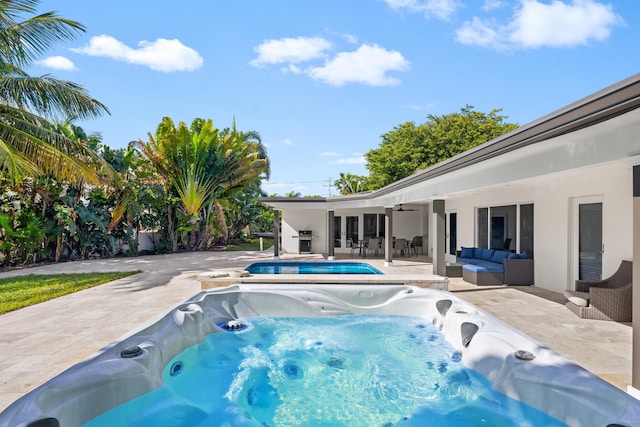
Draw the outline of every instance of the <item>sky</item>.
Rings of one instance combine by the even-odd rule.
[[[132,140],[149,140],[164,116],[190,124],[194,118],[212,119],[218,129],[236,125],[240,131],[258,131],[271,160],[271,177],[261,185],[266,194],[337,195],[333,182],[343,173],[368,175],[364,154],[380,145],[382,136],[405,122],[425,123],[430,115],[438,116],[453,113],[468,105],[486,113],[499,108],[508,122],[524,125],[640,71],[640,10],[635,1],[563,0],[233,0],[113,0],[107,1],[41,0],[39,12],[56,11],[59,16],[81,22],[87,30],[74,39],[56,45],[28,70],[32,76],[48,74],[83,85],[93,97],[109,107],[110,114],[93,120],[74,122],[88,132],[100,132],[104,143],[113,148],[125,147]]]

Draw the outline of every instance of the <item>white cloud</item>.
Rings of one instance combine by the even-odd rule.
[[[289,146],[294,144],[293,141],[288,138],[286,138],[283,142],[284,145],[288,145]]]
[[[593,41],[601,41],[609,37],[614,26],[623,24],[623,20],[613,10],[612,6],[599,3],[593,0],[573,0],[567,3],[559,0],[554,0],[549,4],[541,3],[536,0],[522,0],[521,5],[509,23],[501,24],[492,20],[485,20],[475,17],[470,21],[465,22],[457,32],[457,41],[464,44],[501,49],[521,49],[547,47],[573,47],[587,44]]]
[[[376,45],[365,45],[359,47],[355,52],[341,52],[323,66],[310,68],[307,72],[312,78],[332,85],[339,86],[349,83],[360,83],[373,86],[386,86],[398,84],[398,80],[385,74],[390,71],[403,71],[409,68],[409,63],[398,51],[389,51]]]
[[[428,18],[433,16],[439,19],[446,20],[450,19],[462,5],[460,1],[456,0],[383,0],[392,8],[400,10],[406,10],[413,13],[423,13]]]
[[[58,70],[69,70],[67,71],[75,70],[76,68],[73,62],[67,58],[62,56],[53,56],[37,62],[40,65],[50,68]]]
[[[430,102],[432,103],[418,104],[411,104],[406,106],[406,108],[413,110],[422,111],[426,111],[435,109],[437,106],[435,102]]]
[[[320,155],[322,157],[335,157],[339,155],[339,153],[335,152],[321,152]]]
[[[131,48],[113,37],[106,35],[91,37],[88,45],[81,48],[72,48],[73,52],[94,56],[108,57],[119,61],[146,66],[156,71],[166,72],[183,71],[192,71],[202,67],[203,59],[196,50],[186,46],[176,39],[171,40],[160,38],[154,41],[142,41],[138,43],[138,48]]]
[[[366,158],[362,155],[361,155],[354,157],[342,158],[331,162],[331,164],[365,164],[366,162]]]
[[[286,192],[293,191],[301,192],[303,190],[308,189],[304,184],[295,182],[274,182],[264,181],[261,185],[262,189],[269,194],[278,193],[282,191]]]
[[[289,72],[295,74],[302,74],[303,72],[303,70],[299,67],[298,66],[293,64],[289,64],[288,66],[284,67],[281,68],[281,71],[285,73]]]
[[[325,32],[330,35],[339,37],[346,41],[348,43],[353,44],[357,44],[358,42],[358,38],[354,35],[351,34],[338,32],[333,30],[329,28],[325,28]]]
[[[473,17],[471,21],[465,22],[456,32],[456,40],[462,44],[471,45],[476,45],[487,48],[491,48],[502,49],[506,47],[506,43],[501,34],[504,30],[493,28],[497,26],[493,21],[484,21],[477,17]]]
[[[483,6],[482,4],[482,9],[486,11],[488,11],[501,8],[505,6],[505,2],[501,0],[485,0]]]
[[[330,42],[320,37],[309,38],[301,37],[296,38],[285,38],[277,40],[267,40],[253,49],[258,53],[258,57],[249,63],[255,66],[259,66],[267,64],[274,64],[289,63],[293,64],[323,57],[326,51],[332,46]]]
[[[358,39],[356,36],[349,34],[345,34],[343,37],[347,42],[352,44],[356,44],[358,43]]]
[[[609,37],[613,26],[622,23],[621,18],[613,12],[612,6],[598,3],[591,0],[574,0],[570,5],[557,0],[548,5],[529,0],[523,3],[523,7],[517,14],[510,37],[510,42],[526,47],[539,47],[543,46],[568,47],[587,44],[591,40],[601,41]]]

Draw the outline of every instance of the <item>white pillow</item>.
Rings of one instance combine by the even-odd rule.
[[[576,305],[581,307],[585,307],[589,306],[589,292],[582,292],[571,290],[565,290],[564,295],[569,301]]]

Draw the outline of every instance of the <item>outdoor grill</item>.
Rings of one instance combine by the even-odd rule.
[[[311,253],[312,230],[300,230],[298,235],[299,239],[299,253]]]

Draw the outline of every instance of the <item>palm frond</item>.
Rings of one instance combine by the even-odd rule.
[[[52,119],[59,119],[63,120],[69,117],[82,118],[93,118],[109,112],[108,108],[103,104],[89,96],[88,92],[81,86],[75,83],[57,79],[47,75],[39,77],[32,77],[15,73],[11,75],[0,74],[0,98],[4,104],[20,109],[28,110]]]
[[[56,43],[75,38],[78,33],[85,31],[85,26],[75,21],[59,17],[55,12],[48,12],[19,21],[26,14],[30,15],[35,14],[39,1],[35,0],[2,0],[0,4],[0,59],[21,66],[28,66]]]

